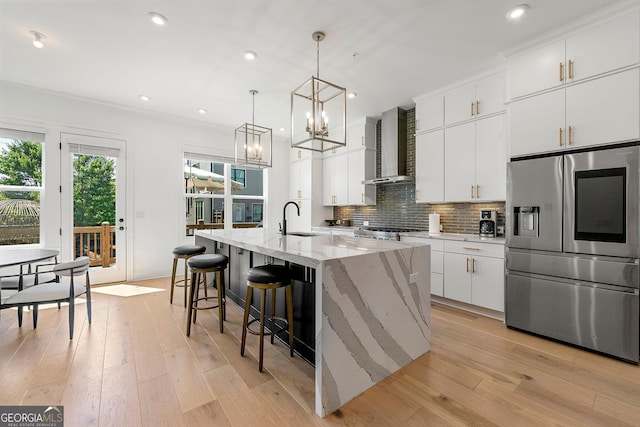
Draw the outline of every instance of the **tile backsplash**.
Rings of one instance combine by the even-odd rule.
[[[440,214],[440,222],[444,232],[453,233],[465,233],[476,234],[479,230],[480,210],[492,209],[497,211],[497,226],[505,226],[505,202],[471,203],[419,204],[415,203],[415,182],[401,182],[376,185],[376,206],[349,206],[333,207],[334,219],[350,219],[355,226],[362,226],[364,221],[369,221],[369,226],[387,226],[416,229],[427,231],[429,227],[428,215],[434,213]],[[415,109],[409,109],[407,113],[407,174],[415,177]],[[377,152],[380,153],[380,121],[377,122],[376,142]],[[376,166],[378,177],[380,165],[378,161]]]

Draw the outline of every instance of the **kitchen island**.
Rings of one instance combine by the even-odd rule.
[[[315,410],[318,415],[323,416],[334,411],[353,398],[430,350],[430,248],[428,244],[409,243],[326,235],[306,236],[282,235],[274,230],[273,229],[196,230],[196,243],[207,247],[207,252],[221,252],[235,248],[236,252],[256,254],[244,267],[266,262],[281,263],[304,271],[303,278],[311,288],[314,295],[313,315],[308,317],[315,339],[314,347],[315,385]],[[233,268],[233,258],[228,267]],[[297,291],[294,286],[294,301]]]

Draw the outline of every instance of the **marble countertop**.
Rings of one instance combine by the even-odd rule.
[[[320,234],[313,236],[298,236],[290,235],[282,236],[277,230],[265,228],[241,228],[229,230],[212,229],[208,230],[195,230],[196,236],[209,239],[299,264],[311,267],[317,267],[324,261],[391,251],[419,245],[419,243],[357,238],[346,236]]]
[[[424,232],[416,232],[402,233],[402,236],[423,238],[426,239],[433,239],[452,240],[476,242],[485,243],[495,244],[499,244],[504,245],[506,241],[503,236],[495,237],[481,237],[477,234],[444,233],[441,233],[437,235],[431,235],[426,231]]]

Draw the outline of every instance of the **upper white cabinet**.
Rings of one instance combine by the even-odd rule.
[[[376,121],[375,119],[367,117],[348,126],[347,133],[347,139],[348,143],[347,147],[350,152],[361,148],[376,149]]]
[[[376,194],[375,185],[368,185],[362,184],[362,180],[375,178],[375,131],[376,121],[370,118],[366,118],[349,126],[348,131],[348,143],[347,148],[340,148],[324,153],[323,164],[323,205],[328,206],[361,205],[374,205]]]
[[[344,205],[348,204],[348,178],[349,154],[344,147],[336,150],[334,154],[324,157],[323,162],[323,205]]]
[[[312,173],[314,161],[315,160],[310,157],[298,161],[290,162],[290,168],[289,172],[290,176],[289,183],[289,199],[292,200],[309,199],[312,197],[313,177]]]
[[[444,146],[444,130],[440,129],[435,131],[416,135],[416,142],[415,151],[416,159],[415,182],[416,189],[415,191],[416,203],[440,203],[444,201],[444,167],[445,163]]]
[[[312,226],[319,226],[324,224],[324,219],[332,218],[331,208],[325,208],[322,204],[322,193],[323,163],[320,154],[307,150],[292,149],[290,153],[289,172],[289,200],[294,201],[300,206],[300,216],[290,213],[288,218],[290,230],[305,231],[309,231]]]
[[[505,92],[505,79],[504,75],[498,75],[493,77],[480,80],[457,88],[445,93],[444,98],[444,113],[445,125],[449,125],[494,114],[504,110]]]
[[[444,199],[448,202],[466,202],[506,200],[506,147],[505,116],[502,114],[451,127],[445,129],[444,158]]]
[[[416,98],[416,121],[420,123],[420,131],[416,131],[416,203],[425,203],[498,201],[506,199],[506,172],[507,150],[505,104],[505,92],[506,82],[504,73],[494,73],[493,75],[480,77],[474,81],[469,81],[437,96]]]
[[[516,101],[510,105],[510,136],[511,156],[530,154],[584,146],[631,140],[640,138],[640,71],[635,68],[626,71],[606,76]]]
[[[640,12],[634,11],[624,15],[613,18],[564,38],[509,58],[510,88],[510,98],[513,99],[578,81],[636,64],[640,61]]]
[[[375,178],[375,168],[376,154],[375,149],[363,148],[359,148],[348,152],[348,172],[349,176],[348,191],[348,205],[375,205],[376,201],[376,186],[369,184],[362,184],[362,180]]]
[[[416,134],[418,134],[442,127],[444,124],[444,95],[439,95],[427,98],[418,98],[415,100],[416,104],[415,111],[415,128]]]

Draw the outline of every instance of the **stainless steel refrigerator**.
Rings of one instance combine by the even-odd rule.
[[[640,149],[636,144],[612,148],[578,151],[512,159],[508,166],[507,223],[505,314],[507,326],[541,335],[638,363],[640,354],[639,273],[640,185],[639,181]]]

